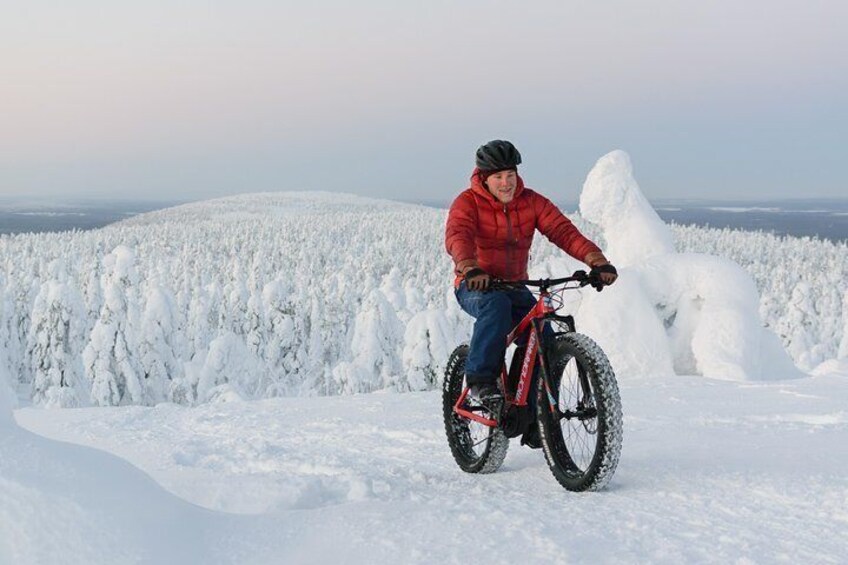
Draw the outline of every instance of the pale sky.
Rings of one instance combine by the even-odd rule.
[[[0,30],[0,196],[39,196],[194,199],[246,192],[285,190],[325,190],[401,199],[448,200],[466,186],[477,145],[494,138],[512,139],[525,159],[519,171],[529,185],[556,199],[575,198],[593,162],[612,149],[630,152],[637,180],[649,198],[734,198],[843,197],[848,195],[845,154],[848,143],[848,2],[766,0],[689,2],[677,0],[547,1],[276,1],[36,1],[2,3]]]

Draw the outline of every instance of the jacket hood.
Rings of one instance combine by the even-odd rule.
[[[476,193],[496,204],[500,203],[494,195],[488,190],[484,184],[482,174],[479,168],[475,167],[470,178],[471,182],[471,189]],[[525,186],[523,180],[520,175],[517,174],[517,185],[513,199],[517,198],[524,190]]]

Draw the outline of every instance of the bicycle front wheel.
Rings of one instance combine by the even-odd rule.
[[[605,354],[593,340],[582,334],[568,333],[557,337],[550,349],[548,357],[550,374],[546,376],[552,390],[547,390],[544,379],[539,379],[537,415],[546,460],[554,476],[563,487],[571,491],[596,491],[604,487],[612,477],[618,464],[623,435],[621,401],[615,375]]]

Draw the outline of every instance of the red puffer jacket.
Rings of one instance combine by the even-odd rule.
[[[457,277],[455,285],[462,281],[462,275],[471,268],[479,267],[494,277],[506,280],[528,279],[527,271],[529,252],[536,228],[553,243],[578,260],[585,261],[590,253],[600,253],[600,249],[588,239],[546,198],[525,186],[519,175],[513,200],[507,204],[500,203],[484,186],[479,171],[476,167],[471,178],[471,187],[460,194],[451,205],[446,226],[446,249],[454,260]]]

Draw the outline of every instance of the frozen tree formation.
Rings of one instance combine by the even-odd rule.
[[[49,265],[50,277],[42,283],[33,305],[26,351],[33,370],[32,403],[49,407],[68,407],[79,406],[86,403],[86,389],[83,379],[83,369],[80,357],[85,321],[83,300],[74,287],[68,285],[64,262],[58,258]]]
[[[302,333],[302,328],[298,326],[294,317],[294,308],[289,299],[289,292],[284,281],[279,278],[264,285],[262,293],[262,307],[265,314],[266,342],[263,356],[270,370],[267,395],[271,397],[286,395],[295,385],[294,380],[299,368],[295,354],[299,346],[299,337]]]
[[[242,195],[189,204],[138,216],[95,231],[0,236],[0,346],[15,393],[39,405],[59,406],[176,403],[189,405],[218,400],[355,393],[384,389],[400,391],[435,388],[451,349],[471,336],[472,319],[460,310],[454,296],[452,264],[443,247],[445,210],[342,194],[290,192]],[[603,345],[621,378],[661,374],[700,374],[717,378],[762,379],[794,374],[786,352],[801,370],[823,372],[847,352],[848,247],[844,244],[752,232],[663,225],[639,189],[626,154],[615,152],[601,159],[588,177],[581,199],[582,215],[566,212],[582,231],[599,242],[623,273],[616,285],[600,294],[586,290],[565,294],[580,329]],[[531,248],[530,276],[563,276],[583,266],[539,236]],[[555,201],[559,196],[541,187]]]
[[[142,370],[139,361],[140,351],[137,338],[139,301],[138,296],[138,277],[135,267],[135,257],[132,250],[124,246],[117,246],[113,252],[104,258],[104,274],[102,278],[103,304],[87,345],[83,353],[83,358],[86,374],[91,382],[91,401],[98,405],[141,404],[150,403],[151,396],[145,389]]]
[[[211,343],[203,364],[196,376],[191,379],[196,400],[201,403],[234,401],[256,397],[256,388],[262,381],[260,367],[243,340],[231,332],[225,331]]]
[[[642,193],[634,177],[629,156],[624,151],[616,150],[600,158],[588,175],[581,193],[579,203],[581,217],[601,228],[605,242],[604,252],[617,265],[624,267],[643,264],[644,260],[654,256],[674,253],[675,249],[672,234]]]
[[[584,302],[594,315],[582,317],[608,325],[615,319],[618,333],[615,343],[609,343],[614,365],[647,375],[656,374],[643,360],[647,356],[667,372],[670,365],[675,372],[732,380],[789,378],[801,376],[772,331],[764,328],[758,313],[759,297],[753,279],[738,265],[727,259],[700,254],[676,253],[671,232],[659,218],[642,193],[633,176],[630,158],[624,151],[614,151],[600,158],[587,177],[580,198],[581,217],[602,229],[608,259],[622,267],[622,281],[633,281],[609,289],[609,295]],[[600,327],[593,328],[590,320],[589,332],[603,333]]]
[[[844,321],[844,325],[842,339],[839,346],[838,353],[838,359],[848,359],[848,317],[846,317]],[[844,295],[843,302],[843,310],[848,311],[848,291],[846,291]]]
[[[0,347],[0,439],[2,439],[7,430],[11,429],[14,424],[14,420],[12,410],[16,405],[14,392],[8,384],[12,382],[8,373],[7,358],[4,350]]]
[[[415,314],[406,325],[404,339],[405,345],[402,355],[404,366],[408,368],[407,379],[408,387],[412,390],[428,390],[438,386],[445,369],[449,355],[456,343],[463,341],[464,337],[454,335],[454,327],[443,311],[435,308],[429,308]]]
[[[158,283],[158,279],[153,279],[146,290],[144,304],[139,333],[138,346],[139,363],[145,389],[145,403],[152,405],[165,400],[181,399],[180,395],[176,390],[183,376],[183,370],[180,338],[181,332],[178,326],[178,314],[176,310],[176,300],[170,292]]]
[[[397,314],[395,308],[380,288],[370,287],[367,295],[354,321],[350,348],[353,359],[349,362],[342,362],[336,368],[333,375],[341,393],[369,392],[384,388],[404,390],[406,379],[401,380],[402,366],[400,361],[401,343],[404,336],[404,327]]]

